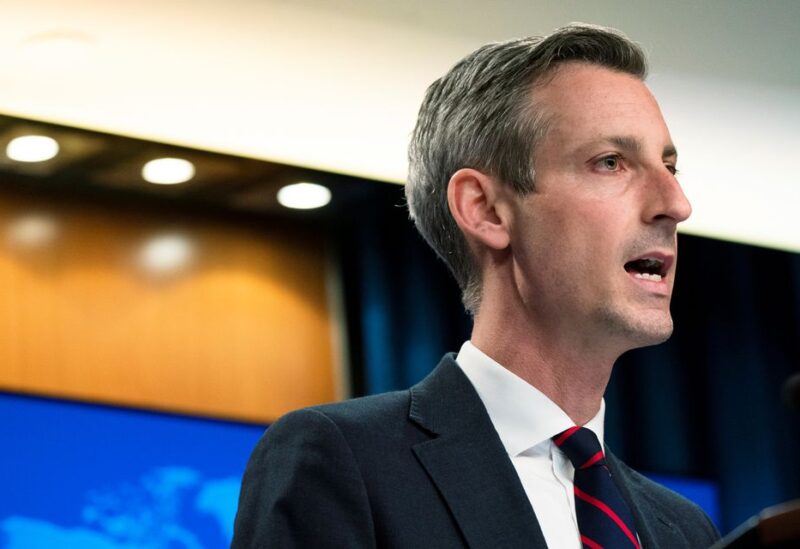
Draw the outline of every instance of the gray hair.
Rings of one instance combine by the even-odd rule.
[[[532,37],[485,45],[463,59],[429,87],[422,103],[409,148],[409,174],[405,189],[410,215],[423,237],[449,267],[460,287],[465,308],[474,315],[483,295],[480,269],[448,207],[447,188],[451,176],[460,168],[472,168],[497,178],[522,196],[534,190],[534,147],[547,131],[547,118],[542,110],[531,104],[530,91],[560,64],[571,61],[586,62],[633,75],[643,80],[647,71],[646,57],[639,46],[614,29],[582,24],[573,24],[558,29],[548,37]]]

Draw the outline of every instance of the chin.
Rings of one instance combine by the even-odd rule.
[[[637,347],[642,347],[656,345],[667,341],[672,334],[673,330],[672,322],[670,321],[668,326],[650,327],[644,330],[638,330],[638,336]]]
[[[673,334],[673,321],[669,312],[661,312],[644,315],[631,316],[605,310],[604,319],[610,337],[622,339],[629,344],[631,349],[655,345],[665,342]]]

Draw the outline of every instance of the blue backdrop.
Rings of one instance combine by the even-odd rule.
[[[0,438],[3,442],[0,465],[0,548],[19,549],[219,548],[230,545],[241,477],[249,454],[265,427],[4,394],[0,393]]]

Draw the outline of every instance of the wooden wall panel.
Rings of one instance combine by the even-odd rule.
[[[218,221],[180,220],[166,214],[142,215],[131,210],[51,203],[11,194],[0,195],[0,388],[11,390],[255,421],[271,421],[288,410],[337,398],[332,335],[333,321],[327,306],[324,245],[321,238],[284,231],[245,228]],[[181,269],[156,273],[141,267],[142,248],[154,238],[176,234],[192,247],[191,261]]]

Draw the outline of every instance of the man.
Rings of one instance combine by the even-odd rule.
[[[647,64],[639,47],[614,30],[574,24],[547,36],[487,45],[465,58],[428,89],[412,140],[407,194],[410,211],[421,233],[454,273],[475,323],[472,336],[455,358],[448,354],[430,376],[409,390],[290,413],[271,427],[256,449],[245,473],[235,531],[234,547],[606,547],[707,547],[719,537],[699,507],[638,475],[602,448],[605,389],[615,360],[627,350],[664,341],[673,331],[669,306],[675,271],[677,224],[688,217],[691,209],[675,177],[677,155],[657,103],[643,82]]]

